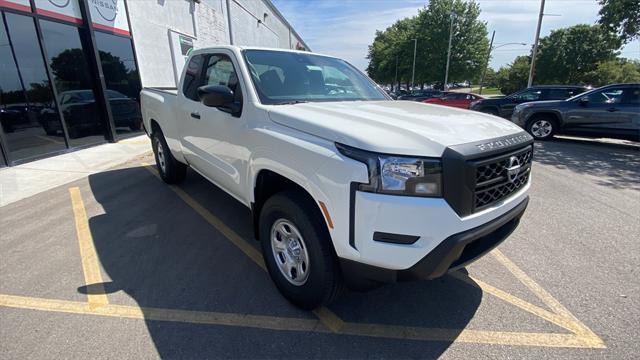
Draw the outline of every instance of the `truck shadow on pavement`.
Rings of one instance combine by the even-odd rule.
[[[144,313],[145,308],[161,308],[254,315],[315,320],[313,313],[300,310],[289,304],[278,292],[267,274],[197,213],[168,187],[142,166],[115,170],[91,175],[89,181],[93,196],[104,212],[90,218],[89,224],[98,257],[109,279],[103,283],[111,304],[138,305]],[[427,342],[378,338],[303,331],[280,331],[256,328],[161,321],[145,319],[149,334],[160,358],[342,358],[383,357],[404,358],[409,357],[436,358],[448,348],[453,341]],[[344,321],[449,330],[454,340],[474,316],[482,298],[482,290],[447,276],[439,280],[394,284],[366,293],[349,292],[329,308]],[[196,173],[190,171],[185,182],[179,187],[253,246],[259,247],[253,237],[249,210]],[[79,288],[79,292],[90,293],[96,290],[95,283]]]

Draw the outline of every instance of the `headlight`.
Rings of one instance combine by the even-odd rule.
[[[360,184],[358,189],[362,191],[400,195],[431,197],[442,197],[442,167],[440,159],[435,159],[378,154],[354,148],[340,144],[336,144],[337,149],[345,156],[362,162],[367,165],[369,174],[369,184]]]

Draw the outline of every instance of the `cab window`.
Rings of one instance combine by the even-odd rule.
[[[182,90],[185,96],[190,99],[195,101],[199,101],[197,94],[198,81],[198,77],[201,69],[203,61],[203,55],[194,55],[190,60],[187,67],[184,78]]]
[[[540,100],[541,98],[542,91],[540,90],[530,89],[532,90],[527,90],[514,96],[514,100],[526,102]]]

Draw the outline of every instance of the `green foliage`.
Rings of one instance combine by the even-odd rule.
[[[450,81],[478,80],[485,60],[488,44],[486,24],[479,20],[480,8],[476,1],[450,0],[431,0],[427,7],[420,10],[417,16],[400,20],[384,31],[378,31],[373,43],[369,47],[368,58],[370,62],[366,72],[379,83],[393,83],[398,59],[398,81],[408,83],[411,79],[414,43],[411,39],[417,39],[416,74],[415,84],[443,82],[445,73],[451,13],[455,14],[449,75]]]
[[[597,25],[580,24],[568,28],[564,28],[552,31],[550,35],[541,38],[536,66],[535,84],[576,83],[582,82],[585,74],[596,69],[598,62],[614,59],[617,54],[616,50],[620,48],[621,42],[617,36]]]
[[[584,78],[584,82],[596,86],[601,86],[612,83],[621,83],[640,82],[640,61],[636,60],[620,59],[615,59],[599,63],[595,69],[585,74]]]
[[[601,6],[599,23],[611,31],[618,33],[624,42],[628,42],[640,37],[640,1],[636,0],[598,0]]]
[[[507,66],[500,68],[495,75],[497,87],[499,88],[502,93],[507,95],[517,91],[526,87],[529,73],[530,58],[527,56],[518,56],[512,63]]]

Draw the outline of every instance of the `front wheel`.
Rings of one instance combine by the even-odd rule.
[[[262,251],[269,274],[283,296],[298,307],[309,310],[329,303],[337,297],[342,289],[342,278],[336,256],[331,246],[328,232],[324,226],[323,219],[313,208],[314,204],[304,200],[304,194],[296,191],[284,191],[273,196],[266,201],[260,214],[259,228]]]
[[[152,145],[157,166],[157,169],[163,181],[169,184],[174,184],[182,182],[186,176],[187,169],[185,164],[181,163],[174,158],[171,153],[164,137],[160,130],[155,130],[152,135]]]
[[[530,121],[529,122],[526,130],[537,140],[547,140],[553,137],[556,131],[555,122],[549,119],[543,118],[537,118]]]

